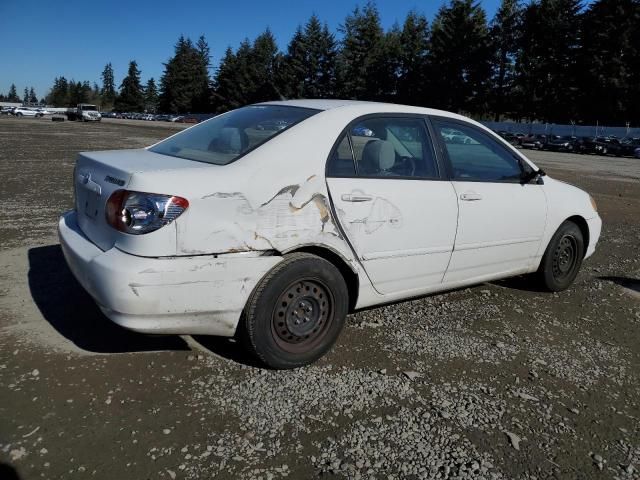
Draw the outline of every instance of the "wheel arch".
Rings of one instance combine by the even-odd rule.
[[[590,242],[590,234],[588,224],[586,220],[582,216],[578,215],[574,215],[566,219],[565,222],[571,222],[577,225],[581,232],[583,236],[584,244],[583,259],[587,252]]]
[[[353,312],[357,303],[359,291],[359,277],[357,273],[343,256],[332,249],[323,246],[315,245],[306,245],[286,252],[284,256],[296,253],[308,253],[320,257],[334,265],[341,273],[347,285],[349,302],[349,312]]]

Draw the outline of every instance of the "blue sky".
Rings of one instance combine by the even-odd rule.
[[[168,1],[164,0],[0,0],[0,16],[2,23],[0,30],[0,93],[7,93],[11,84],[15,82],[20,97],[25,86],[33,86],[39,98],[47,93],[55,76],[64,76],[68,79],[96,81],[101,85],[100,74],[107,61],[113,63],[118,87],[130,60],[137,60],[144,82],[151,76],[158,80],[180,34],[196,39],[201,34],[205,35],[211,48],[215,67],[228,45],[234,48],[246,37],[253,38],[267,27],[271,29],[283,50],[297,27],[315,13],[335,32],[348,13],[364,0],[266,0],[221,1],[213,0]],[[384,27],[388,28],[396,21],[401,23],[410,9],[425,13],[430,21],[445,0],[378,0],[377,4]],[[499,0],[485,0],[480,2],[491,19],[499,4]]]

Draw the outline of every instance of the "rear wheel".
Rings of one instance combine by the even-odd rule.
[[[544,287],[551,291],[562,291],[569,287],[574,280],[581,266],[584,255],[584,240],[583,235],[579,227],[574,223],[570,221],[565,221],[558,229],[549,243],[541,262],[538,272],[539,279]]]
[[[259,283],[250,297],[243,315],[242,335],[248,348],[258,359],[271,368],[282,369],[296,368],[312,363],[330,350],[343,327],[348,308],[347,284],[338,269],[331,263],[319,257],[304,253],[296,253],[287,257],[270,271]]]

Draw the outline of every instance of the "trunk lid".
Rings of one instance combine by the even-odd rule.
[[[114,191],[127,188],[131,182],[133,176],[153,171],[189,168],[202,168],[203,164],[170,156],[157,154],[144,149],[123,150],[92,152],[81,152],[77,160],[74,176],[75,206],[77,213],[79,227],[88,238],[102,250],[107,250],[113,247],[122,237],[128,235],[114,229],[106,223],[105,212],[106,202]]]

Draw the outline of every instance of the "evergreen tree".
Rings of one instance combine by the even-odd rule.
[[[578,79],[580,96],[581,118],[591,124],[597,121],[621,124],[628,120],[629,88],[629,74],[632,68],[627,59],[633,56],[628,54],[634,48],[632,35],[634,28],[637,28],[639,6],[638,2],[631,0],[598,0],[590,5],[583,18],[583,29],[584,33],[580,55],[581,74]]]
[[[209,90],[209,78],[208,74],[209,58],[209,48],[202,36],[198,42],[199,46],[195,47],[190,39],[181,36],[175,46],[174,56],[165,64],[165,70],[160,81],[160,87],[161,93],[159,99],[160,107],[162,111],[174,113],[199,112],[208,110]]]
[[[383,44],[384,34],[377,9],[374,3],[369,2],[361,9],[357,6],[346,19],[344,25],[339,28],[343,34],[342,49],[338,58],[338,75],[340,95],[346,98],[375,100],[382,96],[379,84],[380,79],[376,77],[384,48]]]
[[[69,92],[69,83],[63,75],[62,77],[56,77],[52,88],[47,96],[46,103],[47,103],[55,107],[63,107],[67,106],[68,102]]]
[[[335,38],[330,32],[326,24],[322,25],[317,16],[313,15],[305,26],[304,31],[299,26],[288,46],[287,53],[284,57],[281,72],[281,78],[279,84],[282,88],[282,92],[285,96],[295,98],[326,98],[335,96],[336,55],[337,55]]]
[[[449,4],[441,7],[432,24],[430,65],[429,70],[429,82],[430,104],[444,109],[474,114],[480,114],[486,111],[487,92],[490,73],[490,58],[491,54],[488,29],[484,10],[472,0],[451,0]]]
[[[499,121],[505,110],[514,111],[516,102],[514,83],[515,77],[515,60],[520,42],[520,34],[522,27],[522,8],[518,0],[503,0],[492,22],[490,31],[491,37],[491,44],[493,52],[490,103],[495,121]]]
[[[34,87],[30,87],[29,94],[29,103],[36,104],[38,103],[38,100],[35,92]]]
[[[244,40],[235,54],[230,47],[226,50],[214,79],[213,100],[217,112],[224,112],[242,106],[245,102],[243,93],[254,87],[248,83],[250,81],[247,67],[248,58],[251,48],[248,40]]]
[[[633,122],[637,126],[640,122],[640,1],[633,1],[633,10],[630,16],[630,23],[632,26],[629,35],[630,40],[626,46],[624,56],[626,69],[625,73],[626,99],[627,99],[625,121]]]
[[[247,96],[247,103],[252,103],[283,98],[283,94],[275,84],[275,80],[279,73],[280,64],[282,63],[282,57],[278,50],[275,38],[269,28],[255,39],[249,55],[248,62],[249,83],[253,85],[253,89],[246,92]]]
[[[88,81],[83,82],[79,81],[70,80],[68,86],[68,94],[66,104],[66,106],[70,107],[74,107],[80,103],[88,103],[90,98],[91,91],[91,87]]]
[[[373,73],[377,81],[376,83],[377,91],[375,99],[390,102],[398,102],[398,95],[402,71],[402,58],[403,46],[401,42],[402,32],[398,23],[394,23],[391,29],[384,34],[381,45],[381,49],[378,61],[374,64]]]
[[[110,62],[105,65],[105,66],[101,75],[102,81],[102,85],[101,94],[102,104],[103,108],[110,108],[114,104],[116,97],[114,74],[113,68]]]
[[[427,56],[429,52],[429,31],[428,22],[425,16],[411,10],[406,18],[399,39],[400,47],[398,66],[397,102],[407,104],[418,105],[425,104],[425,97]]]
[[[7,98],[9,102],[18,102],[21,100],[20,99],[17,94],[17,90],[15,84],[11,84],[9,92]]]
[[[149,112],[156,112],[158,107],[158,92],[157,87],[155,81],[152,76],[148,81],[144,90],[145,96],[145,110]]]
[[[144,96],[143,89],[140,82],[140,71],[138,68],[136,60],[129,62],[129,64],[127,76],[122,81],[120,88],[120,92],[114,104],[115,109],[119,111],[138,112],[142,111],[144,108]]]
[[[287,47],[287,52],[283,59],[283,65],[280,74],[279,83],[282,87],[283,95],[289,98],[307,98],[306,90],[308,85],[307,68],[307,46],[305,37],[302,29],[299,25]]]
[[[29,90],[26,86],[24,89],[24,91],[22,101],[25,105],[26,104],[29,102]]]
[[[524,11],[522,33],[517,63],[517,78],[518,94],[522,99],[522,113],[530,118],[553,122],[566,122],[576,118],[577,102],[577,78],[580,74],[578,64],[580,32],[580,18],[581,4],[580,0],[538,0],[529,4]]]
[[[196,43],[196,48],[199,59],[199,63],[195,72],[197,81],[200,83],[196,86],[194,98],[192,102],[192,111],[197,112],[209,112],[211,109],[210,101],[211,97],[211,80],[209,75],[209,71],[211,63],[211,59],[210,48],[204,36],[205,35],[201,35]]]

